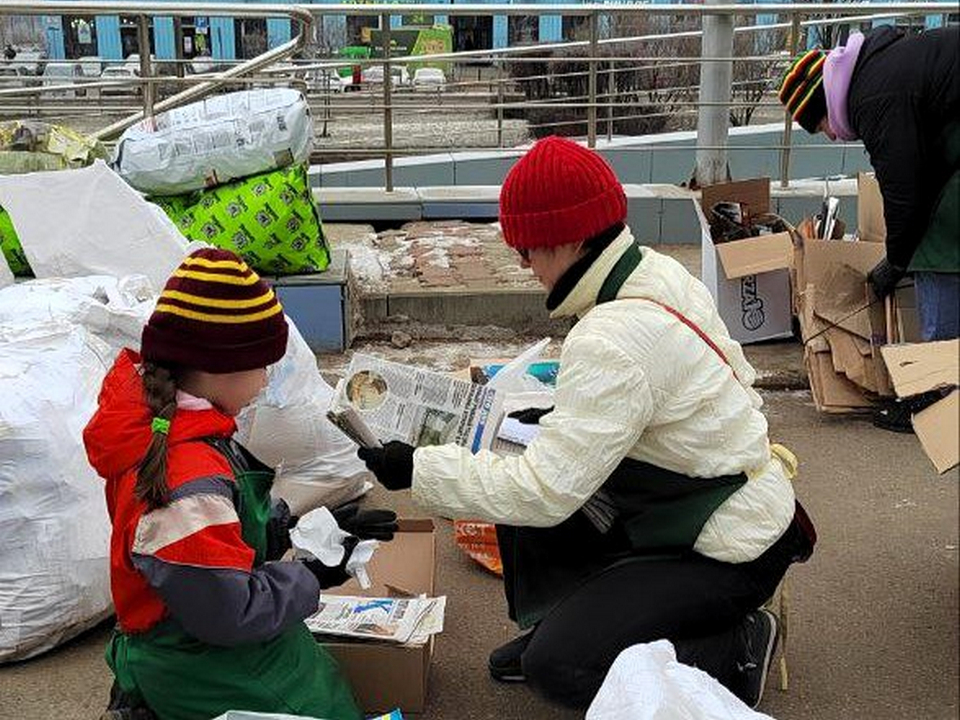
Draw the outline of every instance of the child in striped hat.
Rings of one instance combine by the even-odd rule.
[[[207,720],[231,709],[293,713],[339,720],[357,720],[360,716],[349,687],[331,657],[313,638],[302,620],[317,611],[320,590],[346,581],[345,563],[358,539],[350,538],[339,567],[329,568],[316,561],[276,562],[289,546],[288,521],[269,498],[274,473],[233,440],[236,414],[256,397],[266,382],[266,368],[285,355],[288,326],[275,292],[235,254],[219,249],[201,249],[189,255],[170,277],[143,332],[141,352],[123,351],[103,383],[98,410],[83,434],[90,462],[105,481],[111,524],[111,585],[119,626],[107,649],[107,660],[116,677],[109,718],[147,717]]]

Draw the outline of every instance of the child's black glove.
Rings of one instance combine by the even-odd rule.
[[[379,448],[370,448],[360,447],[357,453],[359,457],[382,485],[389,490],[398,490],[410,488],[412,484],[413,460],[414,447],[399,441],[391,441]]]
[[[311,559],[302,561],[306,568],[312,572],[319,582],[321,590],[341,585],[351,578],[346,571],[346,565],[354,549],[359,542],[359,538],[352,535],[343,540],[344,554],[340,563],[334,567],[325,566],[319,559]]]
[[[380,509],[360,511],[358,502],[352,502],[331,511],[341,529],[358,537],[362,540],[372,539],[382,541],[391,541],[398,529],[397,516],[393,511]]]
[[[279,560],[292,545],[288,531],[296,525],[298,517],[292,515],[289,507],[284,500],[278,499],[271,508],[271,513],[266,525],[266,561]]]
[[[552,406],[548,408],[528,408],[519,410],[509,413],[508,417],[518,420],[521,424],[538,424],[543,416],[552,412],[554,408]]]

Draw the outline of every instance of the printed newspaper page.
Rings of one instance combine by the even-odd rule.
[[[422,644],[432,635],[442,631],[446,596],[435,598],[420,597],[404,598],[388,598],[345,596],[321,594],[318,612],[304,621],[311,633],[390,642]]]
[[[401,440],[417,447],[453,443],[470,448],[472,452],[491,447],[495,438],[501,403],[496,390],[439,373],[355,353],[344,380],[338,386],[330,416],[332,421],[360,444],[370,446],[370,438],[382,441]]]

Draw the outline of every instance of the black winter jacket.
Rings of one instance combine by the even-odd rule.
[[[887,234],[887,258],[895,265],[906,268],[921,241],[942,188],[958,167],[956,158],[948,158],[944,150],[945,130],[949,124],[960,122],[960,27],[930,30],[919,35],[909,35],[890,27],[881,27],[868,34],[861,49],[851,80],[847,102],[849,122],[864,144],[877,175],[883,197]]]

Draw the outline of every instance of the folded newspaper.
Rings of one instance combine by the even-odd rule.
[[[388,598],[345,596],[321,594],[318,612],[305,620],[308,628],[313,634],[419,645],[425,644],[432,635],[442,631],[443,626],[446,596],[435,597]]]
[[[453,443],[468,447],[474,452],[492,445],[496,435],[496,424],[500,416],[501,398],[495,389],[452,377],[444,374],[355,353],[344,379],[338,385],[327,417],[349,437],[363,447],[379,447],[382,441],[401,440],[417,447]]]

